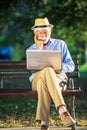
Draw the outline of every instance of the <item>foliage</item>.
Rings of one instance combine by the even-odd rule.
[[[84,64],[80,66],[80,71],[87,71],[87,63]]]
[[[49,21],[53,24],[54,24],[54,30],[53,35],[55,38],[59,38],[65,40],[69,48],[73,58],[75,58],[77,57],[80,61],[81,64],[85,62],[84,52],[85,48],[85,45],[87,41],[87,26],[85,26],[87,22],[86,13],[87,15],[87,2],[86,0],[80,1],[82,0],[66,0],[68,1],[60,0],[35,0],[31,2],[31,0],[18,0],[20,1],[15,0],[13,1],[9,0],[3,1],[1,0],[0,3],[0,34],[1,32],[0,39],[0,46],[6,46],[10,44],[14,46],[17,44],[21,44],[25,50],[29,46],[33,43],[33,34],[31,30],[32,25],[33,27],[34,20],[35,18],[40,17],[48,17]],[[24,53],[22,58],[21,56],[22,60],[24,57]]]
[[[13,60],[18,60],[25,59],[25,55],[23,54],[26,54],[24,49],[22,45],[21,44],[17,44],[17,42],[14,47],[13,59],[12,57]]]

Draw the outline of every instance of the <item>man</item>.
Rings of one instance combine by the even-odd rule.
[[[61,91],[61,89],[65,89],[66,89],[66,84],[67,80],[66,73],[68,72],[72,72],[74,69],[74,64],[71,57],[67,47],[64,41],[62,40],[56,39],[52,39],[51,36],[52,31],[53,27],[53,25],[49,23],[48,19],[46,18],[37,18],[35,21],[35,25],[31,28],[34,32],[34,44],[27,49],[32,50],[57,50],[62,52],[62,71],[57,74],[55,72],[52,67],[47,67],[39,71],[35,72],[32,71],[31,73],[30,80],[32,83],[32,89],[37,91],[38,93],[38,102],[36,116],[36,120],[40,122],[41,124],[41,130],[48,130],[49,124],[49,119],[50,109],[51,99],[52,99],[58,111],[63,124],[66,126],[70,126],[74,124],[75,122],[76,121],[72,118],[67,110],[66,105],[63,98]],[[62,88],[61,87],[60,83],[64,83],[62,85]],[[43,57],[41,58],[45,58],[47,57]]]

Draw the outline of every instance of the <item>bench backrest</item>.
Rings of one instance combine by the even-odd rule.
[[[11,78],[15,79],[18,78],[16,79],[21,78],[22,79],[30,77],[29,76],[29,72],[26,68],[26,61],[6,61],[4,62],[0,62],[0,79],[11,79],[9,78],[13,79]],[[75,65],[75,71],[71,73],[67,73],[67,76],[70,78],[78,78],[79,76],[79,72],[78,61],[74,61]]]

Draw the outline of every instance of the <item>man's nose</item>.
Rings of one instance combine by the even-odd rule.
[[[41,34],[44,38],[45,37],[45,33],[44,32],[40,32],[40,36]]]
[[[43,32],[38,32],[41,34],[43,34]]]

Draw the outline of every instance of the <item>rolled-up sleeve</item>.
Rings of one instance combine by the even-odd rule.
[[[63,48],[62,53],[62,71],[63,73],[72,72],[74,71],[75,67],[74,63],[72,59],[69,51],[65,43],[61,44],[63,45],[62,50]]]

